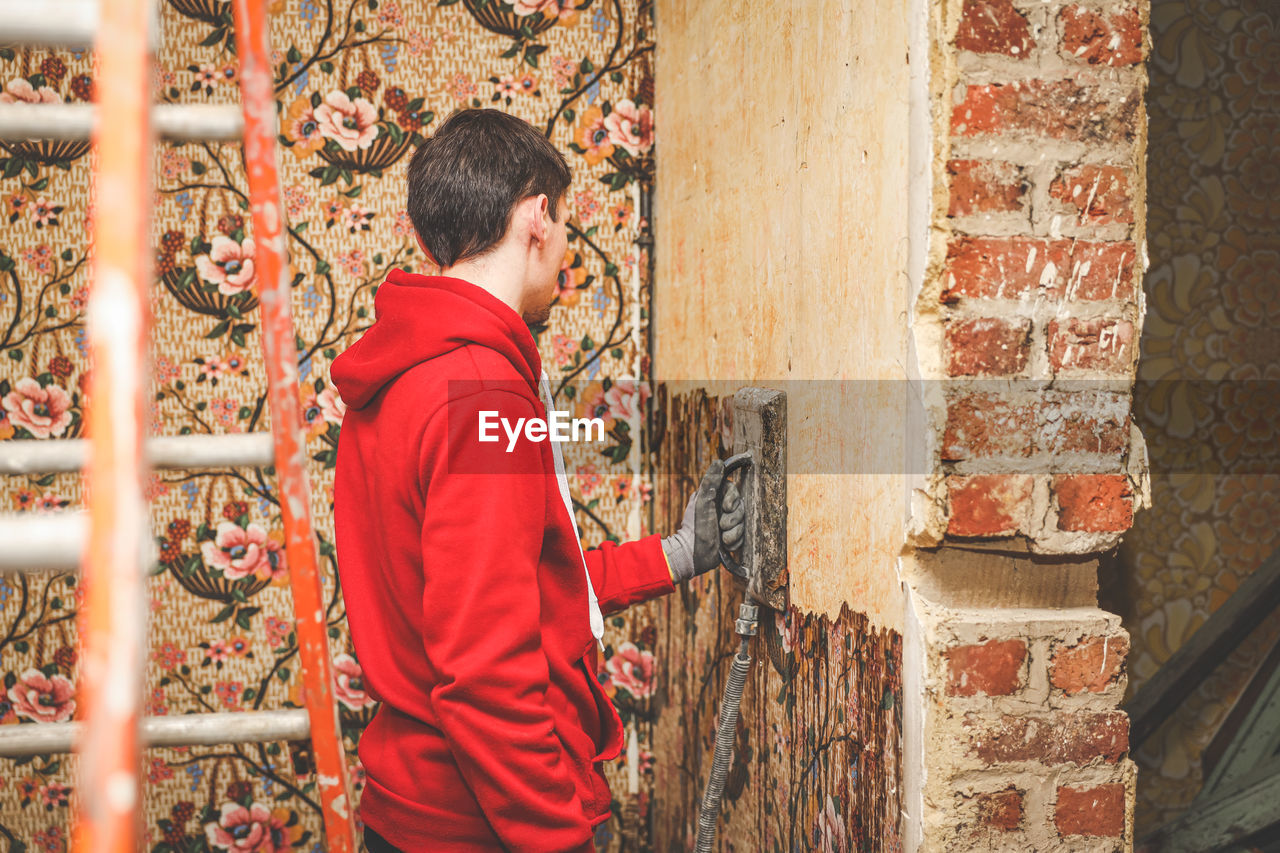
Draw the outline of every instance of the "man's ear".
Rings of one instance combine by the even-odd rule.
[[[540,245],[547,240],[549,228],[549,199],[544,193],[537,196],[526,199],[521,203],[527,205],[526,214],[531,238],[537,241]]]

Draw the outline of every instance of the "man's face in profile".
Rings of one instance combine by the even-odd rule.
[[[538,279],[531,283],[531,288],[536,294],[536,299],[530,299],[536,307],[523,313],[522,318],[530,327],[543,325],[548,321],[553,303],[558,293],[559,278],[568,243],[567,235],[568,221],[572,211],[567,189],[560,198],[557,219],[548,223],[548,237],[539,254],[542,262],[538,266]]]

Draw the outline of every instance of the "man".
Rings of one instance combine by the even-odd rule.
[[[331,374],[348,408],[339,445],[335,489],[337,550],[351,634],[369,691],[383,703],[359,742],[367,783],[360,805],[370,851],[590,851],[593,828],[609,816],[610,795],[600,767],[623,746],[620,720],[595,679],[602,614],[670,592],[677,583],[718,566],[718,544],[736,548],[742,539],[742,503],[730,484],[720,513],[714,505],[724,466],[716,461],[693,497],[677,534],[582,553],[558,445],[525,431],[512,440],[482,441],[481,424],[548,418],[550,390],[528,324],[547,320],[567,242],[568,165],[544,137],[524,121],[493,110],[468,110],[453,114],[415,154],[410,164],[408,210],[424,252],[443,270],[439,277],[393,271],[375,295],[376,323],[333,364]]]

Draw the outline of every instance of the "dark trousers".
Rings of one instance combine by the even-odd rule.
[[[373,830],[366,826],[364,829],[364,840],[367,853],[402,853],[402,852]]]

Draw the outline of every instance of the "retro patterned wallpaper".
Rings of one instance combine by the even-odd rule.
[[[1280,158],[1280,10],[1266,0],[1153,0],[1150,105],[1149,225],[1151,266],[1146,279],[1147,304],[1135,415],[1153,447],[1153,507],[1139,515],[1115,562],[1102,571],[1104,605],[1121,613],[1132,638],[1130,689],[1140,686],[1280,543],[1275,532],[1280,521],[1280,396],[1274,393],[1280,370]],[[1201,757],[1246,683],[1280,633],[1280,618],[1273,617],[1253,634],[1138,752],[1138,835],[1179,814],[1201,788]]]
[[[607,449],[574,459],[580,524],[587,544],[646,533],[652,484],[641,464],[648,368],[648,256],[638,201],[653,172],[652,30],[645,0],[277,0],[272,6],[283,167],[305,411],[313,458],[314,510],[331,597],[328,608],[344,731],[350,749],[373,713],[345,632],[343,607],[333,585],[332,470],[343,406],[327,382],[328,363],[371,322],[373,292],[389,268],[423,269],[404,209],[402,170],[416,143],[457,106],[491,106],[528,118],[566,152],[576,176],[571,192],[576,211],[556,309],[538,341],[563,403],[608,418]],[[145,711],[160,714],[297,706],[302,690],[273,482],[255,471],[165,472],[151,479],[161,568],[150,581],[152,642]],[[155,156],[154,421],[155,431],[215,433],[264,429],[266,418],[245,182],[237,145],[159,145]],[[0,439],[71,439],[83,431],[87,229],[90,199],[91,156],[83,144],[24,142],[0,150]],[[321,850],[316,796],[305,745],[154,749],[146,755],[146,830],[152,851],[249,850],[232,837],[260,823],[258,851]],[[78,670],[75,619],[79,593],[73,577],[0,577],[0,725],[32,725],[75,718]],[[155,94],[163,102],[225,103],[238,101],[229,4],[223,0],[165,0]],[[26,761],[0,761],[0,849],[53,853],[66,849],[75,801],[73,759],[45,754]],[[0,101],[81,102],[93,99],[93,62],[83,53],[0,50]],[[81,495],[76,476],[13,478],[0,485],[3,511],[38,512],[79,505]],[[603,677],[622,696],[643,694],[646,680],[632,658],[652,651],[612,639]],[[620,760],[613,789],[627,790]],[[362,773],[351,751],[357,788]]]

